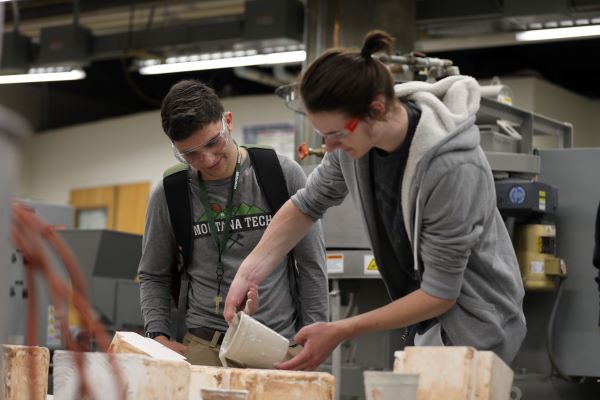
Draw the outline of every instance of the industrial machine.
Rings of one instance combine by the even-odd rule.
[[[60,229],[59,233],[74,253],[80,264],[90,298],[90,302],[98,317],[109,331],[121,330],[136,331],[143,331],[143,322],[141,314],[139,298],[139,285],[135,280],[141,252],[141,236],[107,230],[88,230]],[[11,257],[9,300],[8,305],[15,311],[10,324],[9,344],[24,344],[26,302],[28,290],[24,277],[23,259],[19,251],[13,249]],[[65,346],[60,329],[60,317],[56,314],[45,282],[37,278],[36,287],[39,293],[37,322],[38,328],[38,343],[51,349],[61,349]],[[49,224],[70,227],[72,216],[71,206],[28,202]],[[69,307],[67,324],[72,334],[76,336],[81,333],[80,321],[77,313],[73,307]],[[64,266],[56,260],[57,271],[64,279],[67,275]],[[88,343],[92,349],[94,343]]]
[[[594,270],[591,266],[593,226],[596,205],[599,198],[598,185],[589,185],[594,179],[592,174],[600,168],[600,152],[596,149],[572,149],[574,127],[569,123],[554,120],[502,102],[495,98],[482,97],[477,121],[482,133],[481,145],[492,168],[496,182],[497,204],[513,240],[526,291],[523,307],[527,321],[528,333],[517,356],[511,365],[515,373],[515,397],[552,399],[597,398],[600,393],[600,386],[596,381],[600,374],[598,330],[597,323],[597,297],[592,284]],[[536,150],[537,142],[553,144],[553,150]]]
[[[66,242],[74,251],[80,263],[90,291],[90,301],[92,306],[97,312],[100,319],[109,331],[121,330],[143,332],[143,322],[140,305],[139,283],[136,278],[142,247],[140,235],[107,230],[63,230],[60,234]]]
[[[26,305],[28,294],[28,289],[25,277],[25,272],[22,253],[11,246],[8,259],[10,263],[8,269],[9,277],[6,282],[10,285],[8,289],[8,304],[14,312],[7,325],[10,329],[7,344],[25,344]],[[20,202],[24,203],[40,216],[52,227],[66,228],[71,226],[72,214],[72,208],[67,205],[37,202],[26,199],[16,199]],[[36,277],[36,288],[39,295],[38,309],[40,313],[37,317],[39,326],[47,327],[51,321],[52,329],[48,328],[50,337],[54,337],[59,330],[54,328],[58,326],[59,321],[55,318],[48,292],[46,283],[40,277]],[[38,343],[45,346],[51,339],[46,338],[47,329],[40,329],[38,336]],[[65,277],[67,271],[62,271]]]
[[[556,277],[562,277],[566,276],[567,270],[566,264],[564,260],[556,257],[556,225],[552,223],[541,224],[528,224],[521,226],[516,233],[515,242],[515,249],[519,263],[523,280],[524,286],[526,290],[552,290],[556,289],[557,283]]]
[[[536,181],[508,179],[496,181],[497,204],[510,230],[519,264],[525,290],[543,290],[550,291],[556,289],[559,278],[566,276],[567,268],[565,260],[557,257],[556,246],[556,226],[553,219],[558,203],[558,193],[555,187]]]
[[[554,218],[558,205],[559,193],[554,186],[539,180],[541,169],[540,157],[534,145],[534,137],[543,135],[555,137],[559,148],[569,148],[572,144],[572,128],[570,124],[556,121],[518,108],[500,101],[496,98],[482,97],[480,111],[477,117],[477,123],[480,129],[482,148],[486,153],[494,174],[497,198],[497,205],[504,219],[514,244],[522,275],[525,290],[553,291],[561,278],[567,275],[567,264],[564,259],[557,257],[556,244],[556,227]]]
[[[20,162],[21,146],[29,135],[30,129],[22,118],[0,106],[0,293],[6,294],[9,289],[9,263],[10,257],[9,236],[11,221],[11,211],[10,204]],[[6,343],[9,332],[9,326],[6,322],[12,315],[11,305],[4,301],[0,301],[0,344]],[[0,371],[3,371],[3,357],[0,357]],[[0,390],[0,400],[4,397],[4,390]],[[0,375],[0,380],[4,383],[4,377]]]
[[[540,152],[543,167],[539,179],[554,185],[561,195],[560,205],[554,217],[557,229],[556,251],[568,261],[568,275],[559,289],[563,294],[554,305],[555,322],[552,333],[555,366],[560,367],[560,373],[574,381],[581,382],[578,386],[582,388],[596,383],[596,391],[577,397],[573,394],[572,398],[598,398],[600,394],[600,386],[596,382],[600,374],[600,339],[598,327],[598,290],[594,281],[597,271],[592,265],[592,257],[594,246],[594,228],[596,208],[600,199],[600,185],[589,182],[598,182],[597,173],[600,168],[600,148],[578,148],[580,149],[544,150]]]

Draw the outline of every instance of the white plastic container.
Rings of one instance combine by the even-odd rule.
[[[390,371],[363,371],[366,397],[367,400],[417,400],[418,384],[419,375],[415,374],[407,374],[397,373]]]
[[[243,312],[238,312],[234,318],[226,333],[220,348],[219,358],[221,359],[223,366],[227,366],[227,360],[230,360],[250,368],[257,368],[272,369],[274,364],[283,361],[286,357],[289,345],[289,341],[284,337]]]

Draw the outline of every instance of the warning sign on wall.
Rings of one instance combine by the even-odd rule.
[[[364,274],[371,275],[379,275],[379,271],[373,255],[364,255]]]
[[[327,253],[326,258],[327,274],[336,273],[344,273],[344,255],[340,253]]]

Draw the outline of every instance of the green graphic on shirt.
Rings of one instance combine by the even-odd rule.
[[[244,203],[241,203],[238,207],[233,210],[233,216],[251,215],[256,214],[261,214],[265,213],[265,211],[256,206]],[[219,204],[215,203],[210,203],[211,211],[215,213],[215,218],[216,220],[225,218],[225,210],[223,210]],[[197,221],[198,222],[208,221],[206,212],[200,216]]]
[[[264,230],[269,224],[272,218],[272,214],[263,210],[256,206],[244,203],[242,203],[233,210],[229,228],[231,234],[247,231],[258,230]],[[210,235],[210,225],[205,211],[193,224],[193,230],[195,238],[205,237]],[[215,203],[210,203],[211,212],[215,212],[215,225],[218,232],[221,233],[224,227],[225,213],[221,206]]]

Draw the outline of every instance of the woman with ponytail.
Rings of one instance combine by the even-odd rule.
[[[337,345],[344,341],[366,333],[405,327],[413,329],[415,345],[447,345],[472,346],[480,350],[492,350],[508,363],[514,358],[526,333],[522,304],[524,291],[514,250],[502,219],[497,209],[493,176],[485,155],[479,145],[479,131],[474,122],[480,99],[480,87],[472,77],[452,76],[434,83],[412,82],[395,85],[391,73],[373,54],[392,52],[393,38],[385,32],[373,31],[366,36],[362,50],[330,49],[317,58],[302,74],[300,90],[307,116],[317,133],[324,138],[327,154],[308,179],[307,186],[296,193],[274,217],[260,242],[242,264],[231,286],[226,300],[225,317],[230,322],[235,309],[241,309],[249,291],[260,283],[328,208],[340,204],[349,193],[360,210],[369,235],[376,261],[390,297],[390,303],[372,311],[342,320],[310,325],[299,331],[294,340],[305,347],[295,358],[276,366],[283,369],[311,370],[323,362]]]

